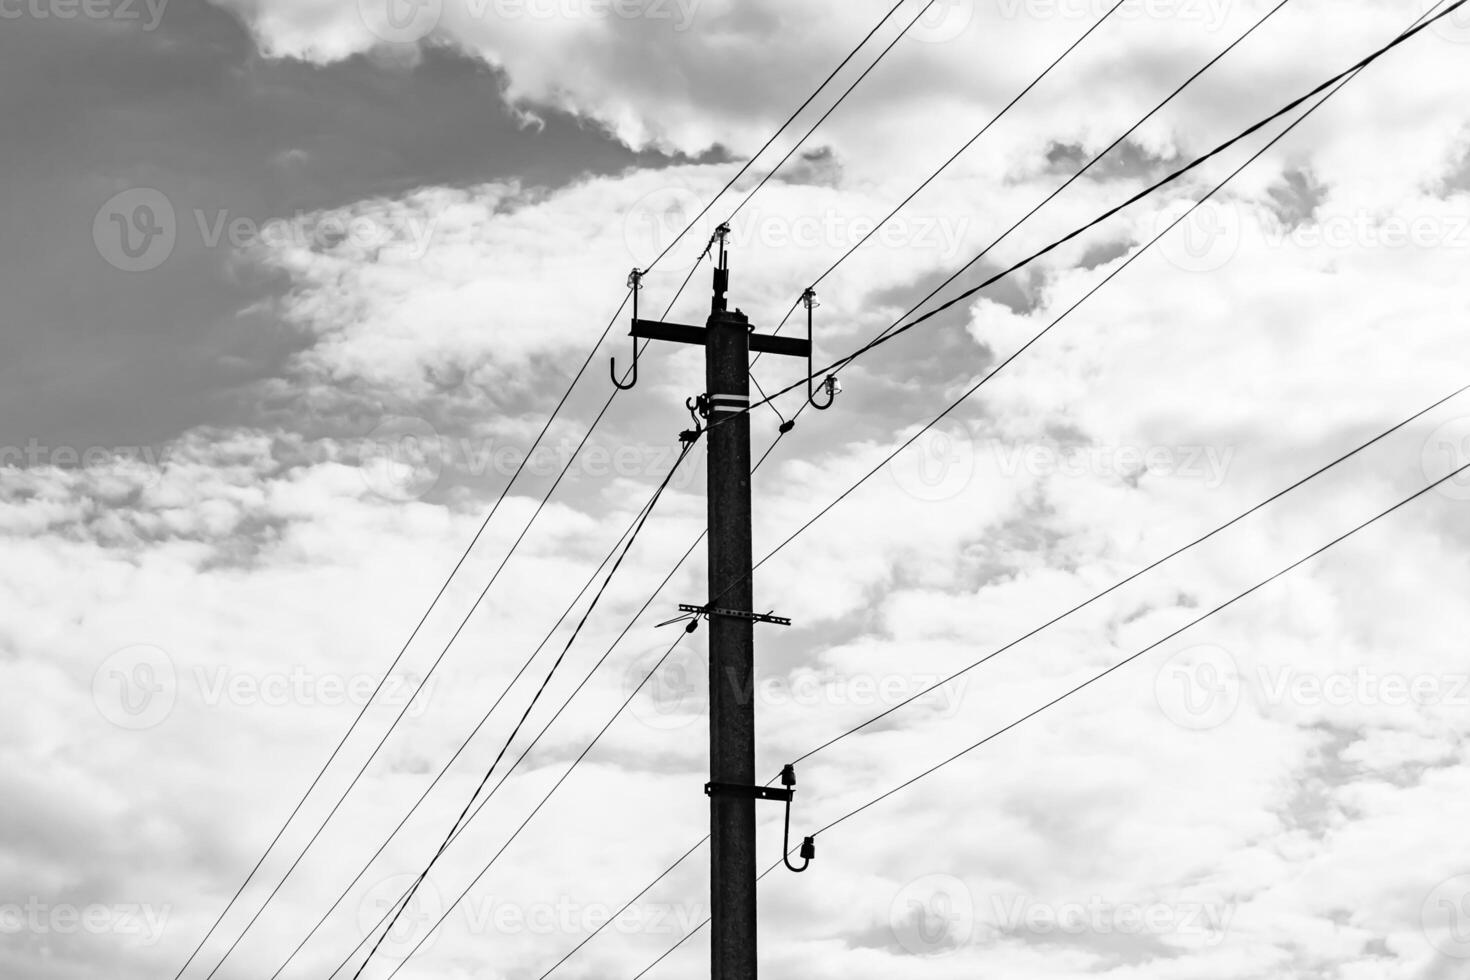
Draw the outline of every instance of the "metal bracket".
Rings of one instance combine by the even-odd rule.
[[[758,613],[689,604],[679,604],[679,612],[707,616],[714,615],[729,618],[739,619],[785,626],[790,626],[792,621],[788,618],[775,616],[771,613]]]
[[[792,800],[794,793],[793,789],[714,782],[705,783],[705,794],[711,797],[720,796],[773,801],[788,803]]]

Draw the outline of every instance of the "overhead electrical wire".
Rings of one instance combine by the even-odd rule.
[[[779,390],[768,398],[778,398],[820,377],[841,370],[859,357],[938,315],[1083,234],[1135,203],[1145,198],[1185,175],[1354,74],[1363,69],[1439,20],[1449,16],[1470,0],[1456,0],[1449,8],[1397,37],[1350,67],[1338,73],[1218,146],[1162,178],[1078,228],[937,307],[906,323],[886,331],[883,336],[860,347],[829,365]],[[755,400],[750,406],[725,416],[715,424],[723,424],[736,415],[751,412],[764,402]]]
[[[1291,0],[1280,1],[1224,48],[1182,82],[1106,147],[1091,157],[1086,163],[990,242],[964,265],[912,306],[889,326],[878,333],[874,340],[882,339],[898,324],[913,314],[985,257],[1022,225],[1081,178],[1210,69],[1258,30]],[[845,261],[951,164],[971,144],[967,144],[939,168],[866,236],[835,262],[808,287],[813,290]],[[793,417],[798,419],[810,404],[804,401]],[[782,321],[782,326],[800,304],[799,298]],[[763,398],[775,397],[762,393]]]
[[[1289,133],[1308,118],[1328,100],[1357,75],[1358,72],[1353,72],[1338,81],[1337,85],[1287,126],[1275,137],[1259,149],[1248,159],[1222,180],[1187,211],[1182,214],[1131,255],[1122,263],[1096,284],[1070,307],[1061,314],[1039,333],[1035,335],[1018,351],[982,379],[982,384],[1013,360],[1073,312],[1084,302],[1113,279],[1141,255],[1159,241],[1192,213],[1222,189],[1231,180],[1252,163],[1258,159]],[[1464,391],[1464,388],[1454,392],[1415,415],[1384,432],[1377,437],[1363,444],[1356,449],[1335,460],[1331,463],[1315,472],[1304,480],[1300,481],[1239,517],[1235,521],[1242,520],[1250,514],[1292,490],[1323,472],[1338,465],[1346,459],[1369,447],[1392,433],[1398,430]],[[669,874],[708,840],[708,835],[692,846],[632,898],[623,908],[625,910],[645,894],[655,885]],[[789,545],[794,538],[808,528],[819,518],[833,507],[850,493],[854,487],[846,491],[824,509],[815,517],[802,526],[797,532],[787,539],[754,567],[758,567],[775,554],[775,552]],[[570,951],[549,970],[537,980],[546,980],[552,973],[605,928],[605,924],[596,928]],[[854,729],[805,754],[796,761],[808,758],[834,742],[854,733],[858,729]],[[637,976],[640,977],[680,945],[690,936],[687,935],[667,951],[657,960]],[[925,427],[926,431],[956,407],[959,402],[955,402]],[[1224,530],[1229,524],[1219,528],[1195,542],[1196,544]],[[880,466],[870,471],[861,478],[859,484],[867,480],[882,467]],[[878,719],[874,718],[858,727],[860,729]],[[969,397],[975,389],[970,390],[959,401]],[[942,686],[955,678],[952,677],[934,687]],[[1430,14],[1426,14],[1414,22],[1417,24]],[[1145,573],[1140,571],[1134,578]],[[1154,566],[1169,559],[1165,558]],[[1179,550],[1187,550],[1191,545]],[[911,444],[911,438],[905,445]],[[1403,36],[1408,36],[1407,30]]]
[[[532,750],[611,654],[617,645],[627,634],[692,554],[707,532],[701,532],[666,575],[663,580],[628,622],[596,663],[589,669],[584,677],[538,734],[526,747],[516,761],[502,776],[500,781],[481,801],[474,812],[456,834],[461,833],[476,816],[519,764]],[[457,898],[446,907],[441,922],[467,897],[469,891],[487,874],[494,863],[504,851],[503,847],[482,868],[474,880]],[[767,447],[750,471],[754,474],[769,457],[783,436],[779,433]],[[634,696],[640,692],[658,671],[665,661],[661,658],[645,675],[633,691]],[[631,697],[613,713],[604,727],[604,731],[613,724],[631,702]],[[368,932],[370,936],[386,921],[388,912]],[[349,960],[366,941],[366,936],[349,955]],[[551,792],[560,786],[560,780]],[[404,900],[401,895],[398,901]]]
[[[619,555],[608,571],[601,585],[568,638],[563,649],[547,672],[545,677],[482,779],[444,840],[410,889],[398,911],[394,913],[386,928],[355,973],[354,978],[360,977],[415,895],[468,817],[476,801],[554,677],[634,545],[676,472],[697,441],[692,439],[683,443],[679,456],[655,491]]]
[[[443,596],[514,486],[622,313],[633,293],[631,288],[625,292],[622,302],[600,334],[487,515],[405,642],[341,738],[238,888],[177,972],[173,980],[180,980],[235,906],[340,754]],[[706,205],[702,211],[684,227],[644,271],[653,269],[742,176],[854,58],[867,43],[901,8],[905,0],[898,0],[777,130]]]
[[[924,779],[1114,673],[1182,634],[1318,557],[1354,535],[1384,519],[1448,481],[1470,470],[1469,462],[1364,521],[1308,554],[1253,585],[1184,625],[1021,717],[900,784],[824,825],[811,836],[818,837]],[[710,918],[705,918],[632,979],[639,980],[708,924]],[[758,881],[782,864],[779,859],[758,876]]]

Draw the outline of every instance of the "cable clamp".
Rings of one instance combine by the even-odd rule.
[[[719,782],[707,782],[704,787],[705,795],[712,797],[730,797],[744,799],[770,800],[789,804],[794,794],[794,790],[771,787],[757,786]]]

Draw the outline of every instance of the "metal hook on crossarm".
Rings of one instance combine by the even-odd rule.
[[[806,870],[815,856],[815,838],[811,836],[805,837],[801,846],[799,856],[804,862],[798,867],[790,861],[790,825],[791,807],[796,781],[794,766],[789,764],[783,767],[781,778],[782,784],[787,789],[785,820],[782,855],[785,866],[792,872],[800,873]]]
[[[618,390],[629,390],[636,386],[638,378],[639,346],[638,340],[635,336],[632,341],[633,345],[632,367],[630,374],[630,380],[626,383],[620,381],[616,366],[616,360],[615,356],[610,359],[610,373],[612,381]],[[633,317],[635,324],[638,320],[639,302],[639,294],[641,290],[641,281],[646,271],[635,268],[630,273],[627,285],[632,290],[633,304]]]
[[[817,401],[813,381],[814,372],[813,363],[813,352],[814,348],[813,331],[814,310],[818,304],[816,300],[816,294],[814,288],[809,288],[802,294],[802,301],[807,311],[807,334],[808,346],[807,355],[808,369],[807,384],[809,404],[818,410],[826,410],[831,407],[841,389],[834,375],[829,375],[820,386],[827,396],[825,403]]]

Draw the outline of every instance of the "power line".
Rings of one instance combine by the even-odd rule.
[[[874,70],[913,27],[924,17],[936,0],[928,0],[918,13],[889,43],[874,60],[778,163],[734,209],[726,220],[726,224],[731,223],[752,197],[761,190],[806,141],[835,111],[867,76]],[[1107,11],[1072,46],[1002,110],[996,119],[1002,115],[1033,87],[1041,81],[1060,60],[1113,14],[1126,0],[1116,0],[1113,6]]]
[[[480,802],[475,811],[455,834],[456,838],[475,818],[513,771],[535,746],[612,653],[616,646],[631,630],[637,621],[667,585],[704,538],[707,532],[701,532],[666,575],[660,584],[632,617],[602,656],[593,666],[548,722],[526,748],[489,794]],[[504,850],[503,848],[485,864],[477,876],[445,910],[444,918],[467,897],[469,892],[488,871]],[[760,458],[752,467],[751,471],[753,475],[769,457],[784,434],[779,434],[767,447]],[[645,675],[632,692],[635,697],[662,666],[665,658],[661,658]],[[615,711],[604,727],[604,731],[621,715],[631,701],[631,697]],[[386,914],[369,931],[369,936],[387,920]],[[349,960],[366,942],[366,936],[349,955]]]
[[[1284,7],[1289,0],[1281,0],[1256,22],[1187,78],[1106,147],[1091,158],[1077,171],[990,242],[964,265],[912,306],[889,326],[878,333],[874,340],[883,338],[898,324],[918,310],[980,261],[1021,226],[1088,172],[1149,120],[1176,98],[1189,86],[1243,42]],[[949,165],[951,158],[878,226],[881,227]],[[835,263],[812,284],[813,289],[864,243],[866,238]],[[794,415],[799,417],[808,405],[804,403]]]
[[[518,466],[431,602],[339,741],[237,890],[176,974],[175,980],[179,980],[222,923],[281,839],[355,731],[414,640],[481,538],[531,458],[531,453],[527,453]],[[630,290],[580,367],[544,424],[533,445],[539,444],[560,412],[603,341],[626,306],[631,294]],[[217,964],[210,977],[219,969]]]
[[[236,904],[340,753],[433,611],[513,487],[628,303],[633,292],[630,288],[563,393],[527,452],[461,556],[351,724],[239,887],[178,971],[174,980],[180,979]],[[899,0],[762,146],[650,264],[645,273],[657,265],[780,136],[899,9],[905,0]],[[219,965],[208,975],[213,976]]]
[[[676,245],[749,170],[755,162],[800,115],[852,60],[867,43],[902,6],[906,0],[898,0],[865,36],[762,146],[705,206],[675,239],[669,243],[644,272],[651,271]],[[789,158],[789,154],[775,169],[779,169]]]
[[[1056,249],[1191,171],[1350,76],[1362,70],[1402,43],[1463,6],[1470,0],[1456,0],[1449,8],[1423,23],[1407,31],[1344,71],[1340,72],[1245,130],[1080,227],[943,304],[904,325],[893,328],[830,365],[778,390],[771,398],[777,398],[820,376],[840,370],[864,354],[925,322]],[[761,401],[753,401],[743,412],[748,412],[760,406]]]
[[[361,975],[416,893],[467,818],[476,800],[547,688],[624,561],[675,473],[695,444],[695,440],[684,441],[678,458],[657,488],[619,555],[556,659],[499,752],[442,843],[408,892],[401,907],[393,915],[386,928],[355,973],[354,980]]]
[[[211,980],[275,899],[365,774],[425,687],[422,683],[410,696],[299,853],[204,980]],[[432,677],[531,529],[570,470],[572,465],[613,403],[618,391],[614,388],[566,461],[558,475],[542,496],[536,508],[424,676],[425,683]],[[703,261],[702,257],[697,260],[669,305],[671,310]],[[496,702],[497,706],[531,663],[529,658]],[[528,452],[519,466],[522,470],[532,454]]]
[[[578,593],[566,607],[501,694],[460,744],[454,753],[408,811],[322,916],[269,979],[276,980],[326,922],[331,915],[386,849],[412,816],[418,810],[487,723],[510,689],[552,638],[604,569],[616,556],[620,547],[636,526],[642,514],[641,509],[580,588]]]
[[[1348,538],[1404,507],[1470,468],[1470,464],[1465,464],[1335,538],[1331,541],[1163,637],[1013,722],[894,788],[825,825],[817,833],[823,833],[917,782],[1106,677],[1188,630],[1226,609],[1322,554]]]
[[[792,764],[800,763],[953,681],[1152,571],[1178,556],[1213,538],[1311,481],[1423,417],[1460,394],[1470,390],[1470,386],[1463,386],[1336,458],[1222,524],[1142,568],[963,668],[810,750],[794,760]]]
[[[1054,69],[1113,14],[1126,0],[1119,0],[1075,40],[943,163],[882,219],[811,283],[810,290],[819,285],[834,271],[864,245],[999,121],[1025,96],[1050,74]],[[779,334],[801,303],[800,296],[772,332]],[[769,404],[770,399],[762,389],[761,394]],[[757,353],[751,364],[759,360],[761,355]]]
[[[880,221],[814,280],[809,286],[814,289],[911,202],[1013,108],[1024,97],[1052,72],[1056,67],[1119,9],[1126,0],[1119,0],[1110,8],[1081,35],[1076,39],[997,113]]]
[[[1324,545],[1196,618],[1183,626],[991,734],[897,786],[825,825],[812,836],[818,836],[834,828],[1001,736],[1140,658],[1148,653],[1312,560],[1359,532],[1394,513],[1448,481],[1470,470],[1470,464],[1465,464],[1356,526]],[[707,917],[634,977],[639,980],[706,926],[710,922]],[[778,859],[760,875],[761,880],[783,863]]]
[[[1061,314],[1039,333],[1035,335],[1019,350],[989,373],[980,383],[982,385],[1032,345],[1038,341],[1048,332],[1074,311],[1084,302],[1108,283],[1150,248],[1159,241],[1175,227],[1217,193],[1231,180],[1248,166],[1255,161],[1304,121],[1356,76],[1356,71],[1338,82],[1336,87],[1327,93],[1315,104],[1304,112],[1301,116],[1294,120],[1279,134],[1255,152],[1249,159],[1221,181],[1188,210],[1177,218],[1131,255],[1122,263],[1096,284],[1070,307]],[[671,866],[659,875],[654,881],[647,885],[624,906],[624,910],[671,872],[678,865],[708,840],[708,835],[694,845]],[[844,493],[825,508],[815,517],[804,525],[794,534],[764,558],[762,564],[780,550],[788,545],[798,535],[833,507],[850,493],[851,489]],[[574,954],[589,942],[605,928],[606,922],[595,929],[549,970],[538,979],[544,980]],[[693,931],[681,939],[669,950],[664,953],[648,967],[636,976],[640,978],[686,941],[693,933]],[[1350,456],[1364,449],[1422,415],[1424,411],[1396,426],[1381,435],[1376,439],[1364,444],[1352,453],[1347,454]],[[956,402],[927,425],[925,429],[931,427],[956,407],[960,402]],[[1457,391],[1426,409],[1426,413],[1461,392]],[[1309,479],[1340,463],[1343,459],[1339,459],[1313,474]],[[859,484],[870,478],[883,464],[870,471],[859,480]],[[802,759],[807,758],[831,744],[830,742],[806,754]],[[959,400],[962,401],[975,391],[974,387]],[[1300,483],[1288,488],[1282,494],[1289,493]],[[1417,24],[1429,15],[1427,13],[1414,22]],[[780,862],[776,862],[771,868],[779,866]],[[1224,528],[1222,528],[1205,537],[1211,536]],[[911,443],[914,439],[910,439],[905,446]],[[914,438],[923,433],[922,429]],[[1243,519],[1248,514],[1236,519]],[[845,736],[838,737],[835,741]],[[1268,500],[1266,504],[1272,502]],[[890,455],[889,459],[894,458]]]

